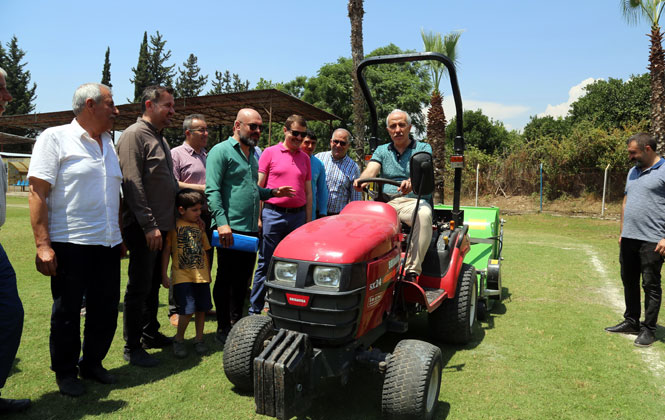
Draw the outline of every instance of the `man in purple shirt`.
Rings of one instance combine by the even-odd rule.
[[[205,148],[208,140],[208,130],[204,115],[200,114],[193,114],[185,117],[183,124],[183,129],[185,136],[185,140],[183,144],[172,149],[171,154],[173,162],[173,171],[180,189],[189,188],[205,193],[206,167],[207,152]],[[177,326],[178,316],[175,303],[172,296],[172,289],[169,289],[169,318],[172,325]],[[209,242],[212,236],[210,211],[204,206],[201,215]],[[208,252],[208,260],[212,262],[213,250],[212,247]]]
[[[284,129],[285,142],[266,148],[263,152],[259,161],[258,186],[266,188],[276,188],[282,185],[291,185],[295,190],[295,195],[291,197],[274,197],[265,201],[261,215],[262,238],[258,263],[250,298],[249,314],[259,314],[263,310],[265,292],[264,283],[267,272],[274,250],[282,239],[293,230],[312,220],[312,201],[311,170],[310,157],[299,149],[307,133],[306,119],[299,115],[292,115],[286,119]]]

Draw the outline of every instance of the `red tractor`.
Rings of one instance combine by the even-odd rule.
[[[382,184],[397,182],[387,179],[377,178],[362,180],[376,183],[375,201],[350,202],[339,215],[323,218],[304,225],[287,236],[276,248],[265,285],[267,289],[268,316],[248,316],[235,323],[224,348],[224,370],[229,380],[240,390],[254,391],[257,413],[285,420],[306,411],[317,392],[319,383],[325,379],[338,378],[345,384],[353,367],[359,364],[368,365],[384,376],[382,395],[382,414],[388,418],[431,419],[441,386],[442,356],[438,346],[419,340],[401,340],[390,354],[371,347],[377,339],[388,332],[407,332],[408,317],[427,311],[431,338],[435,342],[462,344],[470,342],[476,317],[477,277],[475,267],[462,263],[471,246],[459,204],[461,164],[455,170],[455,192],[452,210],[436,210],[433,239],[423,265],[423,272],[415,282],[404,280],[403,266],[411,235],[403,233],[396,211],[384,202],[392,198],[380,192]],[[448,68],[457,110],[457,134],[454,147],[454,162],[463,162],[462,107],[454,66],[447,57],[436,53],[420,53],[368,58],[359,65],[358,73],[369,107],[375,135],[377,124],[376,111],[362,73],[367,65],[422,60],[437,60]],[[425,196],[433,191],[433,168],[431,154],[420,152],[411,159],[411,177],[414,193]]]

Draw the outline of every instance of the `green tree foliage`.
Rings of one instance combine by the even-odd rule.
[[[226,72],[215,71],[215,76],[213,81],[212,79],[212,89],[208,90],[208,95],[213,95],[245,91],[249,90],[250,83],[248,80],[242,81],[239,75],[235,73],[231,74],[229,70],[224,71]]]
[[[379,137],[385,140],[389,139],[385,126],[385,118],[389,112],[396,108],[401,109],[410,114],[416,133],[421,134],[425,131],[423,108],[429,101],[429,93],[432,87],[429,76],[424,66],[419,63],[399,63],[368,67],[365,71],[365,77],[373,96],[377,108],[378,116]],[[352,82],[351,73],[353,69],[352,59],[345,57],[340,57],[337,62],[323,65],[318,71],[316,76],[308,79],[302,96],[303,100],[328,111],[340,117],[342,127],[349,128],[352,123],[353,107],[350,99],[352,95]],[[394,44],[373,50],[367,57],[379,55],[406,53]]]
[[[200,68],[198,65],[198,59],[194,54],[190,54],[186,62],[183,63],[184,69],[178,69],[180,74],[176,82],[175,92],[175,96],[181,98],[194,97],[199,96],[207,82],[208,76],[200,75]]]
[[[103,67],[101,83],[107,86],[112,87],[111,81],[111,77],[110,68],[111,67],[110,60],[110,47],[107,47],[107,49],[105,55],[105,59]]]
[[[530,120],[524,128],[523,133],[526,141],[531,142],[541,137],[548,137],[558,139],[560,139],[570,134],[571,128],[571,120],[562,118],[561,117],[555,118],[551,116],[545,116],[541,117],[535,116],[531,116]]]
[[[175,73],[175,64],[171,65],[166,64],[171,56],[171,50],[165,50],[166,39],[165,41],[162,35],[156,30],[156,34],[150,36],[150,40],[148,66],[148,71],[151,78],[151,85],[172,86]]]
[[[569,117],[573,124],[582,121],[593,121],[596,126],[607,129],[614,128],[620,128],[624,125],[650,119],[650,103],[651,89],[649,72],[642,75],[632,77],[625,82],[621,79],[611,78],[607,81],[599,80],[585,87],[586,94],[571,105]]]
[[[494,120],[483,114],[481,110],[465,110],[463,114],[463,131],[465,140],[465,144],[467,148],[473,147],[487,154],[501,153],[505,151],[513,144],[520,141],[520,136],[515,132],[509,132],[505,127],[501,121]],[[455,136],[457,121],[455,116],[449,123],[446,135],[449,149],[452,147]]]
[[[143,40],[140,46],[138,61],[137,66],[131,69],[134,74],[134,78],[129,81],[134,84],[135,89],[133,102],[139,102],[141,98],[144,89],[151,85],[151,77],[149,73],[149,56],[148,45],[147,32],[144,32]]]
[[[7,88],[13,97],[13,100],[6,106],[5,115],[18,115],[31,113],[35,108],[34,102],[36,98],[36,84],[31,82],[31,71],[24,69],[28,63],[22,61],[27,53],[19,47],[17,38],[14,35],[6,45],[8,50],[3,50],[0,41],[0,66],[7,72],[6,83]],[[24,134],[15,133],[13,134],[26,135]]]

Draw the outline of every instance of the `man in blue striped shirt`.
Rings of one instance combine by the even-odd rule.
[[[317,154],[316,157],[323,162],[325,169],[327,186],[329,191],[327,212],[329,216],[340,213],[344,206],[351,201],[357,201],[362,199],[361,193],[354,190],[353,185],[353,181],[359,176],[360,172],[358,166],[347,154],[350,144],[351,135],[349,131],[343,128],[338,128],[333,133],[330,143],[331,151]]]

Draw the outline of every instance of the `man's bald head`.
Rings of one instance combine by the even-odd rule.
[[[258,144],[259,139],[262,128],[262,119],[260,115],[256,110],[249,108],[242,108],[238,113],[233,127],[234,133],[233,137],[243,145],[253,147]]]

